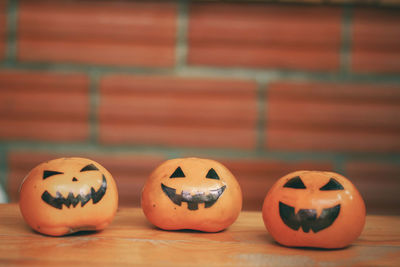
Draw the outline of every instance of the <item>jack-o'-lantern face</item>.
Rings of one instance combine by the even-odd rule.
[[[41,198],[44,202],[57,209],[70,208],[75,208],[79,203],[82,208],[91,200],[94,205],[101,201],[107,190],[107,181],[105,177],[93,163],[91,163],[79,170],[80,174],[72,177],[73,178],[61,171],[43,170],[43,180],[52,178],[57,179],[57,183],[63,183],[62,189],[63,193],[58,190],[53,194],[46,190],[42,194]],[[91,172],[90,175],[82,175],[83,172]],[[82,179],[84,180],[83,185],[78,183]],[[100,175],[101,179],[101,183],[99,185],[98,179]],[[93,173],[97,170],[97,174]],[[63,177],[59,176],[63,174]],[[69,188],[66,191],[65,188]],[[90,186],[90,191],[88,188]],[[96,187],[99,189],[94,189]]]
[[[242,203],[242,197],[240,187],[233,175],[221,164],[215,161],[205,159],[193,158],[186,158],[182,159],[176,159],[167,161],[160,166],[151,174],[144,187],[142,193],[142,208],[147,218],[155,225],[163,229],[173,230],[182,229],[189,229],[212,232],[223,230],[235,221],[241,209]]]
[[[213,206],[226,189],[226,184],[220,180],[219,176],[213,168],[210,168],[204,178],[209,179],[216,180],[218,181],[209,182],[203,181],[202,185],[198,187],[192,187],[186,191],[181,189],[181,194],[176,193],[176,188],[170,187],[161,182],[162,191],[167,195],[174,204],[181,206],[182,202],[186,202],[188,210],[197,210],[200,204],[204,204],[204,208],[209,208]],[[187,178],[179,165],[174,172],[170,175],[169,179]],[[170,182],[165,181],[166,184]]]
[[[25,219],[32,228],[39,232],[49,235],[62,235],[82,230],[99,230],[105,228],[111,221],[115,214],[118,203],[118,195],[116,185],[110,173],[99,164],[91,160],[82,158],[62,158],[53,160],[40,164],[31,171],[22,183],[20,193],[20,209]]]
[[[263,205],[263,216],[266,227],[275,240],[283,245],[292,246],[333,248],[344,247],[359,236],[363,228],[365,220],[365,206],[361,196],[352,183],[344,177],[338,174],[331,172],[305,171],[299,171],[287,175],[277,181],[268,193]]]

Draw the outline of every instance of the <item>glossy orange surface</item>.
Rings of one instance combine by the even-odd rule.
[[[233,175],[228,169],[218,162],[212,160],[195,158],[181,158],[166,161],[154,170],[146,182],[142,192],[141,203],[144,213],[150,222],[160,228],[168,230],[189,229],[210,232],[215,232],[220,231],[228,227],[237,219],[242,207],[242,195],[240,186]]]
[[[268,231],[277,242],[285,246],[304,247],[339,248],[347,246],[357,238],[361,233],[365,223],[366,211],[364,202],[361,196],[353,184],[346,178],[336,173],[331,172],[309,171],[298,171],[289,174],[278,180],[269,191],[265,199],[262,211],[264,222]]]
[[[83,158],[61,158],[42,163],[31,170],[22,183],[20,191],[20,199],[19,203],[21,212],[26,222],[36,231],[47,235],[60,236],[84,230],[100,230],[105,228],[112,220],[116,212],[118,205],[118,191],[114,180],[110,173],[103,167],[99,164],[91,160]]]

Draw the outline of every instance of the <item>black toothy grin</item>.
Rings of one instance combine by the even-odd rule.
[[[63,205],[70,208],[71,204],[74,208],[81,202],[81,207],[85,206],[92,198],[94,205],[102,199],[106,192],[107,186],[107,182],[104,175],[103,176],[102,183],[100,188],[96,191],[92,186],[91,191],[87,194],[78,194],[76,197],[71,191],[67,197],[63,197],[61,193],[57,191],[56,193],[56,197],[53,197],[47,190],[43,193],[41,197],[43,201],[52,206],[58,209],[62,209]]]
[[[323,209],[321,214],[317,219],[317,211],[314,209],[300,209],[295,215],[295,208],[285,204],[279,201],[279,213],[281,218],[286,225],[292,229],[298,231],[301,225],[304,232],[308,233],[310,229],[315,233],[316,233],[328,227],[335,221],[338,216],[340,211],[341,205],[339,204],[331,208]]]
[[[187,191],[182,191],[180,195],[176,193],[176,189],[166,186],[161,183],[161,187],[164,193],[168,196],[171,201],[177,205],[181,206],[181,202],[186,202],[189,210],[197,210],[200,203],[205,203],[205,208],[208,208],[214,205],[226,188],[226,185],[214,190],[209,190],[210,194],[206,194],[203,192],[199,192],[194,195]]]

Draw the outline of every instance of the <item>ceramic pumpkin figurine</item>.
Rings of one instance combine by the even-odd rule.
[[[344,177],[336,173],[331,172],[309,171],[298,171],[289,174],[278,180],[269,191],[264,201],[262,212],[265,225],[272,237],[279,243],[286,246],[303,247],[340,248],[347,246],[360,235],[363,229],[365,222],[366,211],[364,202],[360,194],[352,183]]]
[[[232,173],[220,163],[213,160],[196,158],[179,158],[166,161],[154,170],[146,182],[142,191],[141,204],[145,215],[150,222],[161,229],[170,230],[189,229],[207,232],[215,232],[223,230],[232,224],[237,218],[241,210],[242,204],[242,193],[239,185]]]
[[[27,175],[21,185],[20,192],[20,199],[19,203],[21,212],[26,222],[36,231],[48,235],[55,236],[59,236],[85,230],[102,230],[111,222],[116,212],[118,204],[118,194],[116,185],[112,176],[104,167],[92,160],[83,158],[60,158],[39,164]]]

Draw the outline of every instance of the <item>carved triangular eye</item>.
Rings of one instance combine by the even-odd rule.
[[[79,171],[82,172],[87,171],[98,170],[98,169],[94,164],[90,164],[86,166]]]
[[[184,178],[185,176],[185,175],[180,167],[178,167],[172,174],[170,177],[171,178]]]
[[[43,179],[45,179],[54,175],[63,174],[63,172],[54,171],[44,170],[43,175]]]
[[[283,187],[298,189],[304,189],[306,188],[304,184],[299,176],[295,176],[297,177],[292,178],[288,181],[287,181]]]
[[[218,175],[214,169],[212,167],[208,172],[206,176],[206,178],[219,180],[220,179]]]
[[[322,191],[335,190],[344,190],[344,188],[338,181],[333,178],[330,178],[329,182],[319,189]]]

